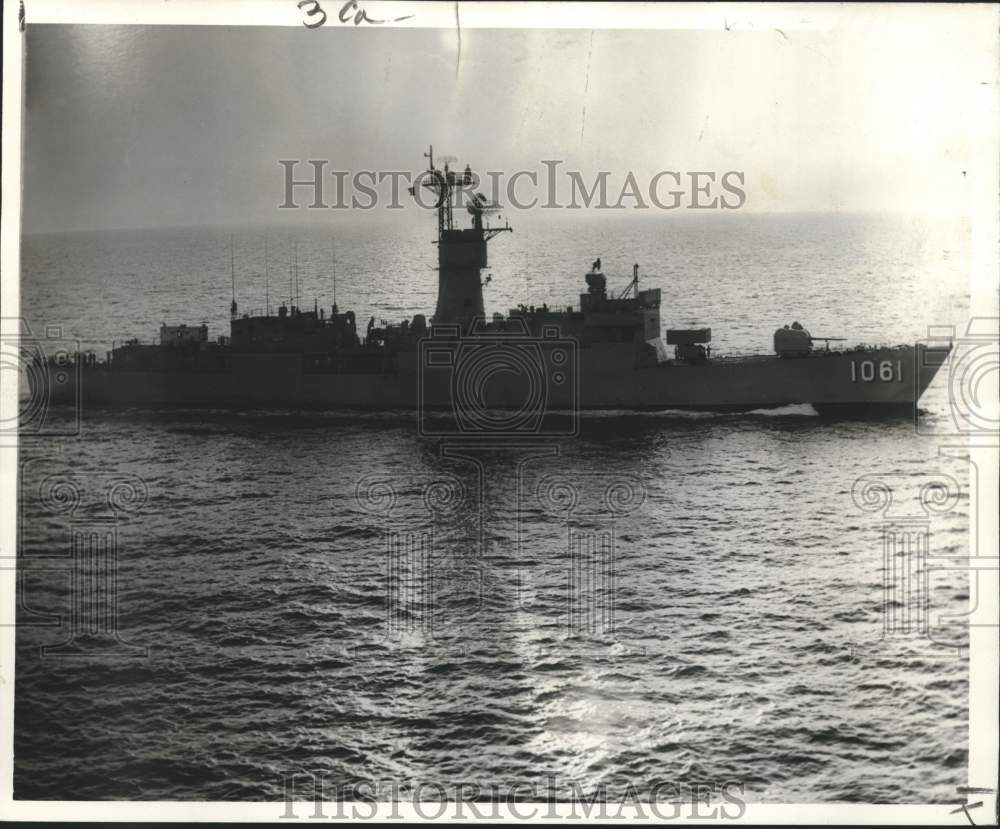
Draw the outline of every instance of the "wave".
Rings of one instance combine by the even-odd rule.
[[[748,415],[768,417],[788,417],[792,416],[809,417],[817,417],[820,415],[811,404],[791,404],[775,408],[767,409],[757,409],[747,412]]]
[[[818,417],[819,414],[811,404],[790,404],[773,408],[761,408],[738,412],[725,412],[696,409],[665,409],[652,411],[648,410],[626,409],[582,410],[579,415],[585,419],[602,419],[624,417],[658,419],[685,419],[692,420],[715,419],[737,419],[751,417]]]

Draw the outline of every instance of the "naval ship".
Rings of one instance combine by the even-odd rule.
[[[353,312],[338,307],[305,309],[284,303],[273,312],[239,314],[234,291],[229,334],[212,339],[206,325],[162,325],[158,345],[131,341],[113,348],[102,360],[91,354],[73,358],[58,371],[49,370],[49,400],[99,407],[305,408],[442,412],[446,415],[425,420],[430,433],[572,434],[575,420],[565,414],[589,410],[699,410],[734,412],[809,404],[821,413],[911,413],[947,355],[922,346],[830,348],[830,338],[814,337],[796,321],[773,332],[773,355],[727,356],[713,353],[711,328],[661,328],[661,290],[640,288],[639,265],[624,290],[611,291],[598,258],[583,275],[578,307],[521,306],[504,315],[484,313],[482,270],[487,267],[487,243],[511,227],[489,225],[498,208],[478,193],[457,204],[455,196],[469,190],[473,173],[435,165],[431,147],[428,168],[419,180],[436,196],[438,279],[437,303],[431,320],[420,314],[396,324],[376,325],[373,317],[362,331]]]

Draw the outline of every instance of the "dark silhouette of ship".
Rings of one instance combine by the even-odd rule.
[[[435,167],[432,148],[423,182],[437,197],[438,293],[433,319],[420,315],[396,325],[376,325],[373,317],[362,332],[352,311],[282,305],[273,313],[239,315],[234,292],[229,335],[210,340],[206,326],[162,325],[159,344],[125,343],[99,361],[92,355],[77,359],[49,390],[53,402],[80,401],[84,406],[308,408],[443,412],[424,421],[428,433],[563,434],[575,430],[574,413],[588,409],[744,411],[808,403],[821,412],[851,413],[911,412],[946,357],[922,345],[831,350],[829,338],[815,338],[797,322],[773,333],[773,355],[727,357],[711,353],[711,328],[661,330],[660,289],[641,289],[638,264],[628,285],[616,294],[610,291],[598,258],[586,273],[578,308],[519,307],[504,315],[484,313],[482,277],[489,240],[511,228],[488,224],[496,208],[477,193],[460,205],[455,200],[470,188],[472,172]],[[458,228],[454,214],[464,206],[471,226]]]

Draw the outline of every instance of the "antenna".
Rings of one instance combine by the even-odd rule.
[[[289,279],[289,305],[294,304],[293,293],[292,247],[292,241],[290,235],[288,238],[288,257]]]
[[[299,279],[297,253],[297,240],[293,241],[294,261],[294,302],[297,308],[298,307],[300,298],[299,295]]]
[[[625,288],[618,296],[617,299],[624,299],[634,288],[635,296],[638,299],[639,291],[638,287],[639,279],[639,266],[636,262],[633,267],[633,275],[632,279]]]
[[[235,297],[235,276],[234,253],[234,236],[232,233],[230,237],[231,279],[232,298],[231,305],[231,317],[235,317],[237,313],[237,303]]]
[[[267,316],[270,316],[269,296],[269,271],[267,235],[265,233],[264,242],[265,272],[265,312]]]
[[[333,296],[334,304],[337,305],[337,290],[336,271],[335,248],[335,242],[333,238],[331,238],[330,249],[331,247],[331,260],[333,284]]]

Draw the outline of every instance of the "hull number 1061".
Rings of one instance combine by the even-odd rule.
[[[892,361],[886,360],[877,362],[869,360],[859,362],[851,361],[851,382],[872,382],[876,380],[883,382],[903,382],[901,360]]]

